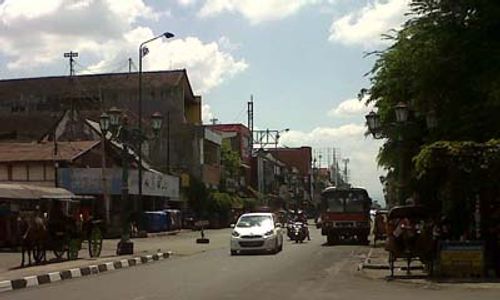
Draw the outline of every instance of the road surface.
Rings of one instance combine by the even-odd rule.
[[[283,251],[276,255],[251,255],[229,256],[229,235],[227,243],[220,248],[192,255],[177,257],[153,264],[113,272],[9,293],[0,296],[1,299],[29,300],[34,299],[40,300],[113,299],[149,300],[164,299],[216,299],[346,299],[350,300],[379,299],[385,300],[398,299],[438,300],[451,299],[455,300],[468,299],[500,299],[500,290],[467,290],[459,288],[428,289],[412,285],[364,278],[355,268],[370,248],[362,246],[324,246],[324,240],[315,229],[311,228],[313,241],[302,244],[297,244],[287,241]]]

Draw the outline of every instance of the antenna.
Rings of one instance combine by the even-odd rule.
[[[78,52],[75,52],[72,51],[64,53],[64,57],[69,58],[70,70],[70,77],[75,75],[74,68],[74,62],[75,62],[73,58],[76,57],[78,57]]]

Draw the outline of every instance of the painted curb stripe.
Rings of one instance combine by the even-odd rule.
[[[68,270],[71,272],[71,278],[75,278],[82,277],[82,274],[80,269],[78,268],[76,269],[72,269]]]
[[[61,277],[61,273],[57,272],[52,272],[54,273],[48,273],[48,277],[49,275],[50,282],[56,282],[61,280],[62,279]]]
[[[12,285],[12,287],[14,290],[24,288],[26,287],[27,283],[25,279],[16,279],[11,281]]]
[[[127,262],[130,267],[137,265],[137,261],[134,259],[128,259]]]
[[[72,272],[69,270],[65,270],[60,272],[61,279],[64,280],[72,279]]]
[[[99,272],[98,266],[96,265],[90,265],[89,268],[91,272],[91,274],[98,274]]]
[[[100,273],[108,271],[107,264],[99,264],[98,266],[97,264],[98,272]]]
[[[0,293],[36,286],[69,279],[82,277],[105,272],[117,269],[130,267],[151,262],[157,261],[168,258],[173,254],[169,251],[165,253],[159,252],[155,254],[138,257],[105,263],[97,265],[90,265],[86,267],[77,268],[33,276],[30,276],[20,279],[0,281]]]
[[[125,268],[129,267],[129,260],[125,259],[124,259],[120,261],[122,267]]]
[[[81,276],[87,276],[91,274],[91,272],[90,267],[82,267],[84,268],[80,268]]]
[[[108,271],[114,270],[115,269],[114,266],[113,262],[107,262],[109,263],[105,263],[106,269]]]
[[[26,287],[37,286],[38,286],[38,280],[37,276],[31,276],[23,278],[26,280]]]
[[[39,285],[50,283],[51,281],[49,274],[42,274],[44,275],[39,275],[37,276],[38,284],[41,284]]]
[[[11,291],[13,289],[12,284],[10,280],[6,281],[1,281],[0,284],[0,293],[2,292]]]

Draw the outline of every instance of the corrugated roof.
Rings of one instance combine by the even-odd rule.
[[[51,142],[47,143],[0,143],[0,162],[40,161],[72,161],[101,142],[99,141],[77,141],[73,142],[57,142],[57,155],[54,155],[54,143]]]
[[[75,196],[74,194],[67,190],[62,188],[47,187],[43,187],[31,185],[23,184],[4,184],[0,183],[0,198],[11,199],[37,199],[54,197],[59,198],[67,198],[69,199]]]

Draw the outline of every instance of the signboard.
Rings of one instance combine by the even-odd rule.
[[[195,224],[196,227],[205,227],[209,225],[209,221],[207,220],[198,220],[200,221],[196,221]]]
[[[484,267],[484,247],[482,243],[478,242],[444,242],[441,247],[440,256],[440,273],[445,276],[464,277],[478,277],[482,276]]]
[[[65,188],[76,194],[89,194],[94,195],[103,193],[102,189],[103,185],[101,168],[60,168],[58,171],[58,186]],[[168,197],[175,200],[180,198],[179,193],[179,186],[180,182],[179,177],[144,170],[142,181],[142,195],[149,196]],[[106,190],[109,194],[116,195],[121,195],[122,179],[122,168],[105,169],[106,179]],[[128,184],[129,194],[134,195],[138,195],[138,170],[130,170]]]

